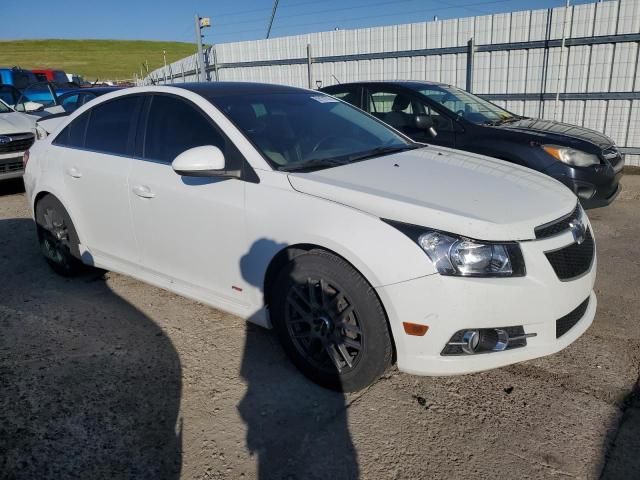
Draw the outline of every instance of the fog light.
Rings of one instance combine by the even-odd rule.
[[[463,333],[461,348],[464,353],[469,354],[474,354],[476,351],[480,342],[480,332],[477,330],[468,330]]]
[[[523,347],[527,345],[527,338],[536,337],[537,333],[525,333],[523,326],[514,326],[512,327],[473,329],[460,330],[453,335],[441,353],[441,355],[469,355],[474,354],[498,352],[519,347]]]

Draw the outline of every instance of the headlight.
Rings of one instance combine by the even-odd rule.
[[[389,224],[400,230],[416,242],[425,252],[439,273],[443,275],[483,277],[511,277],[524,276],[526,272],[522,252],[517,242],[484,242],[466,238],[456,235],[393,221],[384,220]]]
[[[542,145],[542,147],[547,153],[563,163],[574,166],[583,167],[600,164],[600,160],[598,156],[594,154],[591,154],[578,150],[572,148],[555,145]]]
[[[47,137],[48,135],[48,133],[43,127],[38,124],[36,124],[36,136],[37,140],[41,140]]]

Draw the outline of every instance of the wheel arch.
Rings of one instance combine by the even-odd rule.
[[[36,216],[36,209],[38,204],[41,200],[47,196],[51,196],[61,204],[70,218],[79,241],[82,245],[82,235],[76,217],[71,209],[61,200],[60,196],[50,189],[41,189],[38,193],[34,195],[33,200],[33,215],[34,221],[37,221]]]
[[[265,272],[263,284],[263,297],[264,305],[268,308],[273,294],[272,290],[278,275],[282,269],[292,260],[298,256],[313,250],[321,250],[336,256],[344,261],[363,277],[365,281],[369,284],[381,305],[384,314],[392,344],[392,361],[395,363],[397,357],[396,352],[396,343],[385,305],[375,288],[373,282],[368,278],[366,274],[347,258],[339,253],[331,249],[324,246],[312,243],[297,243],[299,244],[289,245],[281,249],[274,255],[269,263]]]

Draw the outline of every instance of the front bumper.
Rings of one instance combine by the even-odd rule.
[[[495,368],[555,353],[569,345],[586,331],[594,319],[597,303],[593,288],[595,280],[597,259],[595,255],[591,267],[587,273],[572,281],[560,281],[543,253],[570,245],[573,241],[572,233],[566,232],[561,235],[538,241],[521,242],[521,246],[527,269],[527,276],[518,278],[471,278],[442,276],[437,274],[382,287],[376,289],[386,309],[395,340],[398,366],[401,371],[421,375],[450,375],[471,373]],[[525,333],[537,333],[535,337],[527,339],[527,346],[498,352],[456,356],[442,356],[441,352],[454,333],[464,329],[509,327],[523,325]],[[581,319],[565,334],[556,339],[556,321],[573,310],[587,298],[591,299]],[[421,337],[407,335],[402,328],[402,322],[411,322],[430,326],[427,333]]]
[[[585,168],[578,168],[557,162],[544,172],[568,186],[577,196],[583,208],[588,209],[603,207],[612,203],[621,191],[620,180],[623,174],[624,160],[620,155],[604,164]]]

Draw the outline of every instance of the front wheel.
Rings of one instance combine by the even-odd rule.
[[[341,258],[321,250],[312,250],[293,259],[278,275],[271,304],[273,326],[287,354],[300,371],[311,380],[327,388],[340,391],[357,391],[371,384],[383,374],[392,363],[392,344],[383,308],[372,287],[355,269]]]

